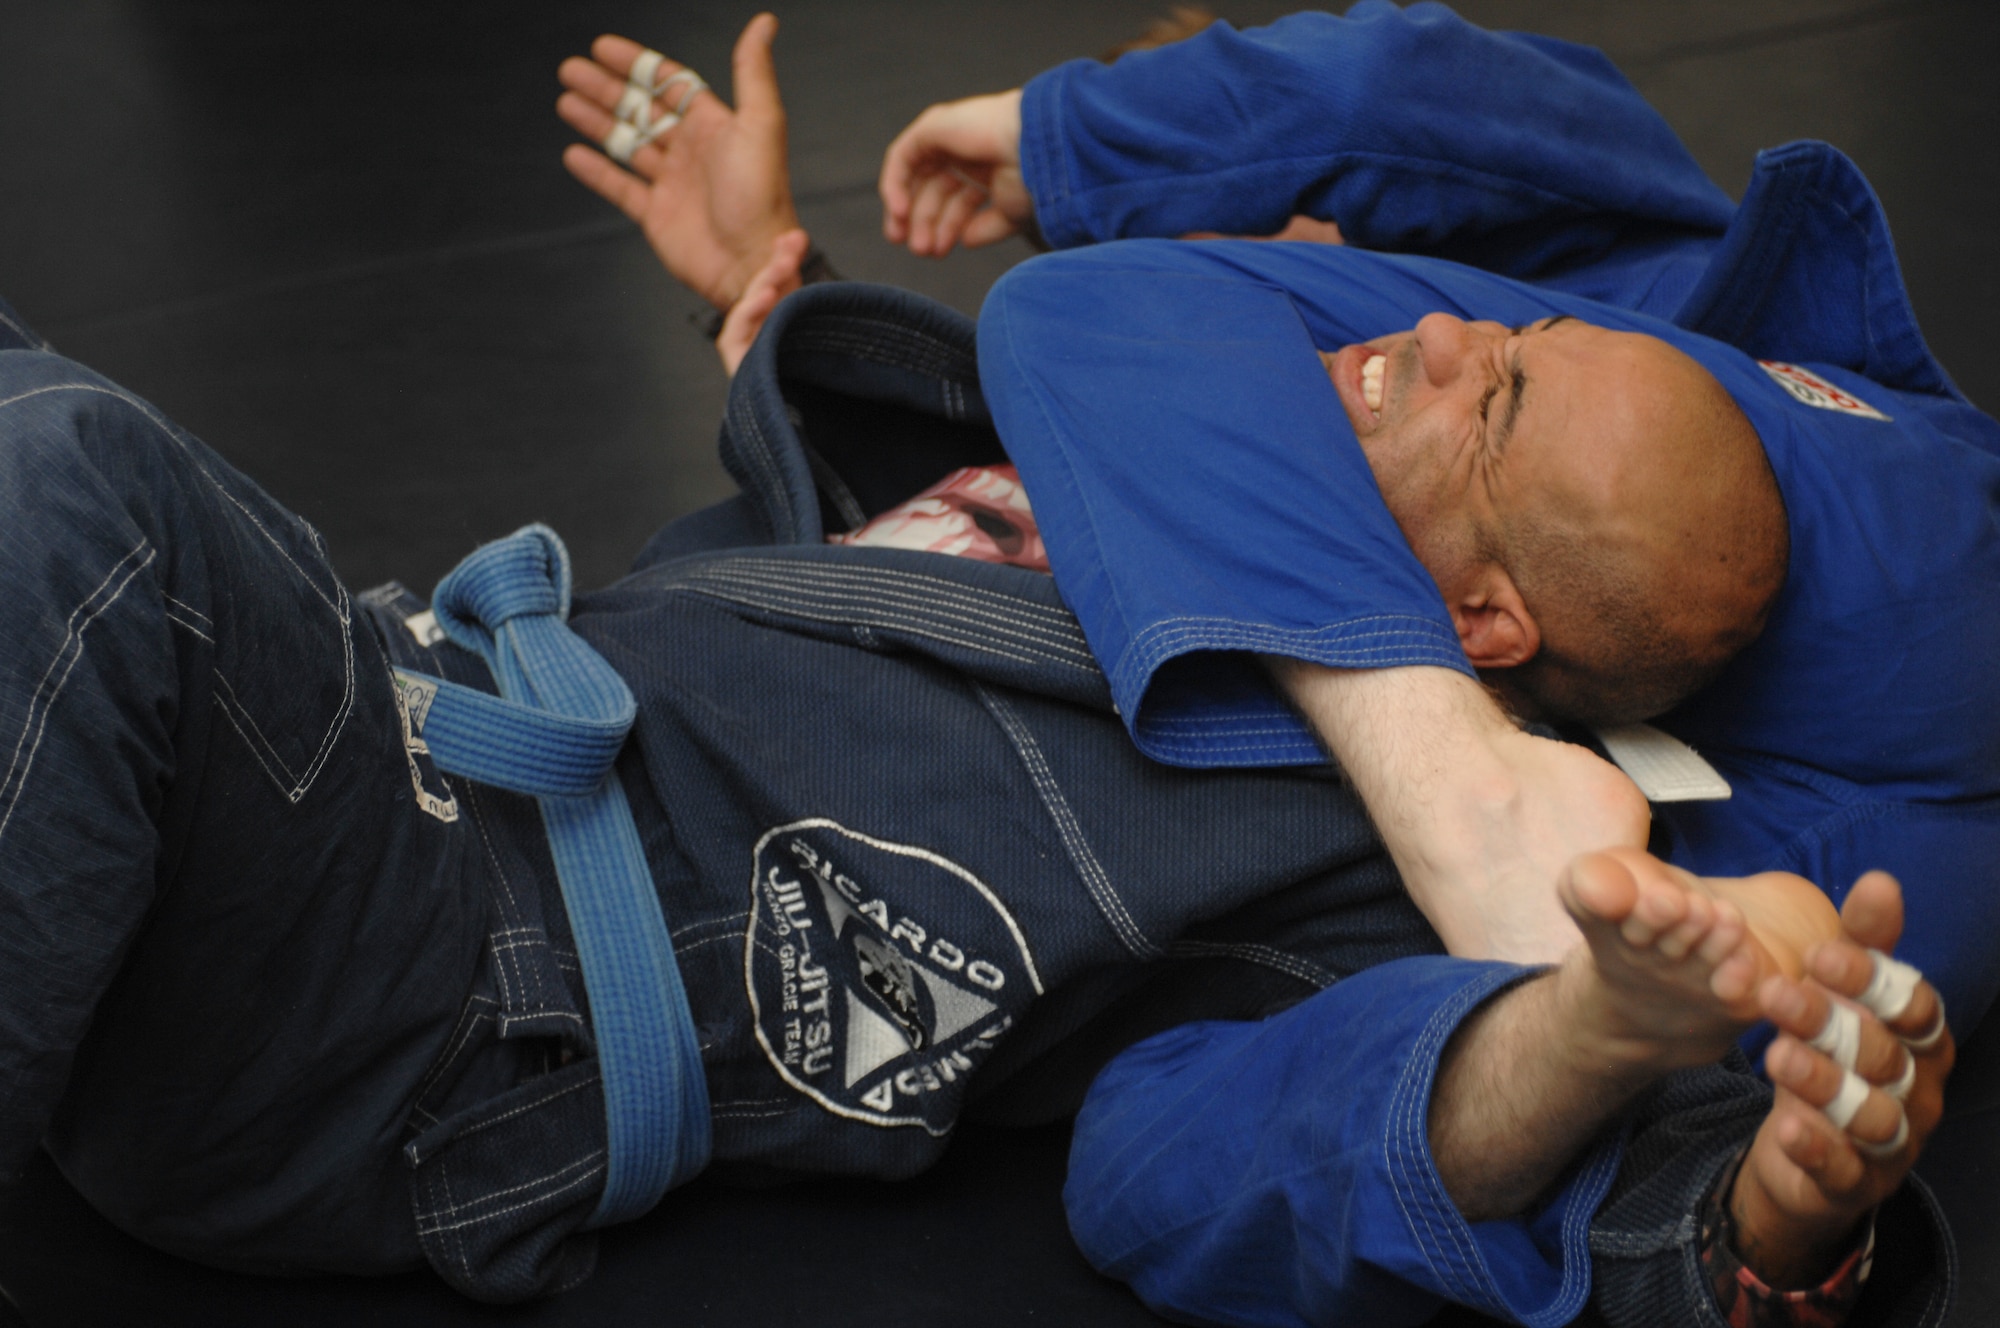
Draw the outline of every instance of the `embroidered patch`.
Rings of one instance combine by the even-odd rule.
[[[779,1076],[835,1115],[880,1126],[919,1126],[938,1137],[949,1131],[962,1105],[969,1077],[1043,987],[1020,926],[987,886],[965,868],[923,848],[876,839],[817,817],[774,828],[754,848],[745,978],[759,1043]]]
[[[1774,381],[1796,399],[1806,405],[1886,422],[1889,417],[1819,376],[1799,366],[1786,363],[1760,360],[1759,364]]]
[[[426,813],[443,822],[454,822],[458,817],[458,808],[454,796],[433,762],[428,745],[421,736],[425,720],[438,691],[435,682],[400,669],[392,669],[391,674],[402,730],[406,758],[417,804]],[[433,792],[432,783],[442,792]]]

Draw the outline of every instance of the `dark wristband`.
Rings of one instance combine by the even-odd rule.
[[[1730,1328],[1840,1328],[1855,1305],[1871,1271],[1875,1234],[1872,1214],[1856,1245],[1819,1286],[1793,1291],[1774,1290],[1745,1265],[1737,1251],[1729,1200],[1747,1148],[1727,1165],[1701,1205],[1699,1259],[1717,1309]]]

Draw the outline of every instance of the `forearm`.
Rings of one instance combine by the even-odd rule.
[[[1438,8],[1360,5],[1349,18],[1304,13],[1243,33],[1220,24],[1187,41],[1126,57],[1110,67],[1079,61],[1048,72],[1023,90],[1021,161],[1043,233],[1057,247],[1129,236],[1172,236],[1196,230],[1269,235],[1297,212],[1337,221],[1349,242],[1384,249],[1435,250],[1450,237],[1532,220],[1610,213],[1716,232],[1728,222],[1730,203],[1702,174],[1669,129],[1606,60],[1594,51],[1536,37],[1485,32]]]
[[[1356,788],[1414,900],[1454,955],[1529,963],[1554,962],[1577,936],[1555,897],[1556,874],[1578,853],[1645,843],[1649,820],[1644,800],[1623,774],[1582,748],[1535,737],[1519,730],[1477,680],[1449,669],[1420,666],[1371,670],[1337,670],[1276,657],[1265,662]]]

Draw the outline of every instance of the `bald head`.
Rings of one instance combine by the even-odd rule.
[[[1470,659],[1526,713],[1599,725],[1659,714],[1697,688],[1758,634],[1784,578],[1789,549],[1782,500],[1756,432],[1728,394],[1696,361],[1658,339],[1562,318],[1513,329],[1432,314],[1414,330],[1329,355],[1328,368],[1391,510],[1443,593]]]

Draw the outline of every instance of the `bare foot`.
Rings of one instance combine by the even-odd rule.
[[[1715,898],[1733,903],[1744,917],[1747,926],[1785,976],[1795,980],[1804,975],[1805,957],[1815,945],[1841,936],[1841,917],[1829,898],[1808,879],[1786,872],[1768,872],[1742,878],[1691,877],[1697,887]]]
[[[1597,1051],[1619,1064],[1656,1074],[1715,1059],[1760,1013],[1756,995],[1759,980],[1782,969],[1746,924],[1743,910],[1730,899],[1709,893],[1693,875],[1638,850],[1618,849],[1579,857],[1558,881],[1559,896],[1584,937],[1585,946],[1568,955],[1558,973],[1579,1037],[1598,1042]]]
[[[1780,971],[1733,902],[1713,897],[1689,874],[1636,849],[1616,849],[1577,857],[1559,879],[1558,895],[1584,939],[1547,978],[1518,985],[1468,1018],[1447,1045],[1431,1100],[1429,1128],[1433,1157],[1447,1191],[1469,1221],[1520,1213],[1637,1094],[1673,1070],[1713,1061],[1760,1014],[1756,994],[1759,978]]]

